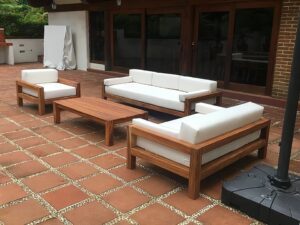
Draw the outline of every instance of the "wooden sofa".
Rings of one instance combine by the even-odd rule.
[[[212,106],[207,107],[201,102],[198,108],[196,105],[196,111],[208,114],[196,114],[182,118],[160,124],[156,124],[146,120],[138,119],[133,120],[133,125],[128,126],[128,135],[127,168],[134,169],[136,165],[136,157],[138,157],[188,179],[188,194],[190,198],[195,199],[199,197],[200,181],[210,175],[254,151],[258,150],[258,158],[266,158],[270,123],[270,120],[262,117],[263,107],[252,103],[248,103],[226,109]]]
[[[215,81],[176,75],[135,69],[131,69],[129,72],[129,76],[118,78],[105,79],[102,84],[102,94],[103,98],[115,99],[123,102],[150,109],[178,116],[185,116],[190,115],[194,108],[195,103],[200,102],[206,102],[218,105],[222,104],[221,103],[223,93],[217,90],[217,82]]]
[[[71,98],[79,97],[81,96],[80,83],[65,79],[58,78],[58,74],[57,70],[53,69],[32,69],[30,70],[23,70],[21,76],[21,80],[16,80],[16,87],[17,103],[19,106],[23,106],[23,99],[27,100],[34,103],[38,104],[38,111],[41,116],[45,113],[45,104],[52,104],[55,100]]]

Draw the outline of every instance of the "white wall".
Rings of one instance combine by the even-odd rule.
[[[14,63],[37,62],[38,60],[38,55],[43,55],[43,39],[6,39],[6,42],[11,43],[13,43],[14,59]]]
[[[88,13],[85,11],[74,11],[70,12],[49,12],[48,15],[48,21],[49,25],[66,25],[70,27],[72,31],[75,51],[77,64],[77,69],[83,70],[87,70],[89,63],[89,58],[88,51],[89,53],[88,44]]]

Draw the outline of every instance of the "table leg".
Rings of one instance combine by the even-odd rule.
[[[107,121],[105,124],[105,144],[108,146],[112,146],[113,144],[113,130],[114,126],[113,121]]]
[[[53,106],[54,121],[54,123],[59,124],[61,119],[60,116],[61,109],[59,108],[55,102],[54,101]]]

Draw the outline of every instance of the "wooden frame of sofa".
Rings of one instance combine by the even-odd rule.
[[[222,93],[221,91],[217,91],[206,94],[200,95],[202,96],[191,97],[187,97],[184,103],[184,112],[180,111],[171,109],[164,107],[158,106],[140,101],[135,100],[128,98],[116,95],[109,94],[105,92],[105,88],[104,81],[101,83],[102,89],[102,96],[105,100],[106,99],[108,98],[113,99],[133,105],[165,113],[170,114],[181,117],[190,115],[192,112],[192,105],[193,103],[197,103],[207,99],[216,98],[216,105],[221,105],[222,103]]]
[[[160,133],[156,133],[153,131],[133,125],[128,125],[128,138],[127,161],[127,168],[132,169],[136,168],[136,156],[158,166],[181,176],[188,179],[188,196],[193,199],[197,199],[199,197],[200,185],[200,181],[219,170],[244,157],[253,151],[258,150],[258,157],[262,159],[266,158],[270,125],[270,120],[262,117],[257,121],[208,140],[198,144],[191,144]],[[190,155],[190,166],[188,167],[139,147],[136,144],[137,137],[142,137],[154,142]],[[259,130],[262,130],[259,138],[229,153],[203,165],[201,164],[202,154],[213,150],[218,147],[222,146],[235,140]]]
[[[80,97],[81,96],[80,83],[78,82],[73,81],[65,79],[59,78],[57,82],[63,84],[75,87],[76,89],[76,95],[69,96],[57,98],[49,99],[45,99],[44,96],[44,88],[35,84],[30,83],[22,80],[17,80],[16,82],[16,86],[17,102],[18,106],[23,106],[23,99],[25,99],[31,102],[37,103],[38,105],[38,109],[39,115],[41,115],[45,114],[45,105],[47,104],[51,104],[56,100],[57,100]],[[23,88],[27,88],[37,92],[38,97],[37,97],[27,94],[22,91]]]

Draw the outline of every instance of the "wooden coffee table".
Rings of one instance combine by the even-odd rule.
[[[60,111],[64,110],[72,112],[86,118],[99,122],[105,125],[105,144],[109,146],[113,145],[113,129],[115,124],[117,124],[130,121],[134,118],[141,118],[148,119],[148,113],[145,111],[110,101],[104,100],[99,98],[91,97],[83,97],[77,98],[54,101],[53,104],[54,122],[59,124],[61,120]]]

